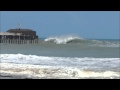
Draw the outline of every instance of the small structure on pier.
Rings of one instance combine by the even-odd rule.
[[[18,24],[18,28],[16,29],[10,29],[6,32],[0,32],[0,43],[4,43],[17,44],[25,44],[30,43],[30,44],[34,43],[38,43],[38,36],[36,35],[36,31],[34,31],[30,29],[22,29],[20,28],[20,24]]]

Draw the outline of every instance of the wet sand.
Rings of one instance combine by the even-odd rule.
[[[4,73],[0,73],[0,79],[31,79],[33,78],[29,78],[25,76],[21,75],[13,75]]]

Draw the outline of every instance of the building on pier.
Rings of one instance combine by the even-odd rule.
[[[36,31],[34,31],[30,29],[21,29],[20,27],[16,29],[10,29],[6,32],[0,32],[0,43],[4,43],[17,44],[25,44],[30,43],[30,44],[34,43],[38,43],[38,39],[39,39],[38,35],[36,35]]]

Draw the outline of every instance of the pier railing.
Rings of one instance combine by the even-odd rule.
[[[37,36],[33,35],[23,35],[20,33],[15,33],[17,34],[13,33],[0,33],[0,43],[4,43],[15,44],[26,44],[31,43],[29,44],[38,43],[38,36],[36,35]]]

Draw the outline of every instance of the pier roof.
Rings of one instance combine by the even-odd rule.
[[[10,29],[6,32],[24,32],[33,31],[31,29]]]
[[[34,31],[30,29],[23,29],[17,28],[19,29],[10,29],[6,32],[13,33],[21,33],[21,35],[32,35],[36,36],[36,31]]]

